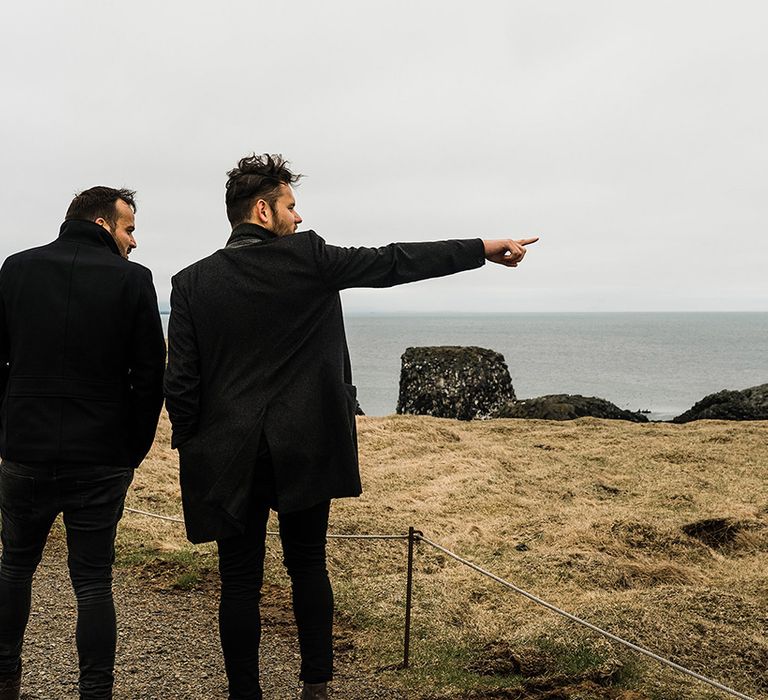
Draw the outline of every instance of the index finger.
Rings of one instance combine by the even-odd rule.
[[[524,246],[537,242],[539,239],[539,237],[532,237],[534,238],[522,239],[515,241],[520,245]]]

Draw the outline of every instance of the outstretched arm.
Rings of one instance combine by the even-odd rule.
[[[485,262],[483,241],[478,238],[474,239],[408,243],[394,243],[378,248],[348,248],[329,245],[313,232],[308,231],[318,267],[323,278],[330,287],[337,289],[356,287],[386,287],[448,275],[482,266]]]
[[[510,267],[516,267],[526,254],[526,246],[538,241],[538,237],[515,240],[508,239],[488,240],[474,239],[411,243],[394,243],[378,248],[346,248],[329,245],[313,232],[309,231],[316,260],[322,275],[329,285],[338,289],[353,287],[387,287],[410,282],[447,275],[481,266],[486,260]]]
[[[489,261],[509,267],[516,267],[522,260],[526,253],[526,246],[534,243],[538,241],[538,237],[514,240],[509,239],[489,240],[483,240],[485,258]]]

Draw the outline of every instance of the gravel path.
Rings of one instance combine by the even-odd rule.
[[[226,700],[226,684],[218,639],[216,614],[217,598],[213,583],[191,592],[161,590],[142,581],[125,570],[117,569],[114,588],[118,619],[118,644],[114,700]],[[32,611],[25,642],[22,700],[65,700],[77,698],[77,660],[74,639],[75,603],[66,570],[64,545],[53,533],[34,581]],[[297,645],[288,592],[276,586],[264,586],[262,653],[262,684],[266,700],[294,700],[299,697]],[[332,685],[332,698],[351,700],[395,700],[403,697],[401,692],[378,687],[376,676],[356,666],[353,639],[348,631],[340,628],[336,635],[336,679]]]

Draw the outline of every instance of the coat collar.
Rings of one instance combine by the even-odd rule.
[[[90,221],[73,219],[65,221],[61,226],[58,239],[64,241],[69,241],[97,247],[107,247],[114,253],[119,255],[119,249],[116,243],[108,231],[98,224]]]
[[[234,228],[227,242],[226,247],[239,247],[243,245],[265,241],[277,238],[272,232],[258,225],[250,223],[242,223]]]

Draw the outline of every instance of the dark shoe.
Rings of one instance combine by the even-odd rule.
[[[312,684],[304,683],[301,700],[328,700],[327,687],[327,682]],[[1,697],[0,700],[4,700]]]
[[[20,661],[18,669],[14,674],[4,675],[0,675],[0,700],[19,700],[20,696],[21,676],[21,663]],[[327,696],[317,696],[324,698]]]

